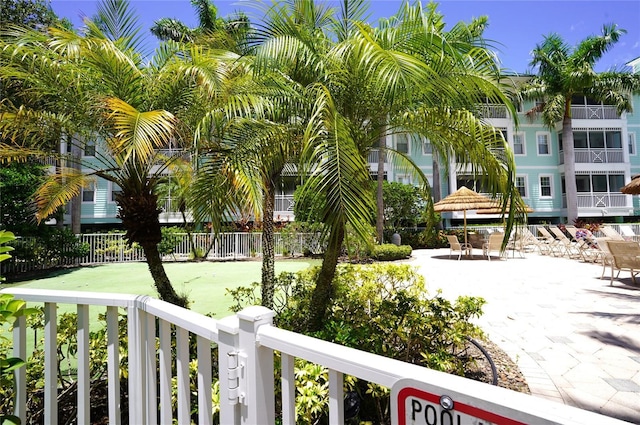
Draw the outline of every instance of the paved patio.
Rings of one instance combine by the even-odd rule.
[[[486,299],[485,312],[478,322],[488,336],[516,361],[527,380],[533,395],[549,399],[634,423],[640,425],[640,285],[633,286],[628,272],[622,272],[613,287],[609,286],[610,269],[600,281],[602,265],[529,253],[526,258],[482,259],[480,250],[474,250],[475,258],[457,261],[457,254],[448,259],[449,249],[416,250],[407,262],[418,267],[425,277],[430,293],[434,294],[440,288],[444,296],[452,299],[460,295],[480,296]]]

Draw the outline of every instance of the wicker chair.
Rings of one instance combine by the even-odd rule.
[[[640,273],[640,244],[632,241],[626,241],[608,240],[606,243],[611,254],[611,276],[610,285],[613,285],[613,278],[614,269],[618,271],[616,277],[619,275],[620,271],[630,271],[633,283],[636,284],[635,276]]]

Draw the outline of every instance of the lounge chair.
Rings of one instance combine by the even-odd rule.
[[[607,267],[611,265],[612,260],[611,254],[609,250],[608,243],[611,239],[605,237],[596,238],[596,240],[599,248],[601,252],[600,258],[603,268],[602,267],[601,280],[605,273]]]
[[[611,276],[610,285],[613,285],[613,278],[614,269],[618,271],[616,279],[620,272],[621,271],[630,271],[633,283],[636,284],[635,276],[640,273],[640,244],[633,241],[624,241],[610,240],[606,242],[611,254]]]
[[[621,241],[625,240],[623,236],[619,233],[612,227],[608,226],[601,226],[599,230],[608,238],[612,240],[617,240]]]
[[[619,225],[620,232],[619,230],[619,232],[625,240],[635,241],[638,242],[640,238],[639,236],[637,236],[629,225]]]
[[[595,238],[587,238],[579,237],[578,233],[579,229],[574,226],[565,226],[566,230],[572,237],[576,247],[579,250],[580,254],[585,262],[597,262],[601,260],[602,255],[602,251],[599,247],[597,242]]]
[[[548,249],[548,253],[554,256],[561,256],[563,252],[563,248],[559,246],[559,242],[545,227],[537,226],[537,230],[540,234],[545,242]]]
[[[575,243],[565,235],[563,231],[559,228],[555,226],[549,226],[549,230],[553,233],[558,241],[557,245],[560,251],[564,253],[569,258],[576,258],[581,257],[581,253]]]
[[[460,261],[463,251],[467,256],[471,254],[472,250],[472,245],[469,243],[460,243],[456,235],[446,235],[450,246],[449,258],[451,258],[451,254],[454,252],[458,252],[458,259]]]
[[[533,247],[533,250],[537,248],[539,253],[543,255],[550,253],[548,245],[546,240],[541,240],[537,237],[530,231],[528,227],[522,227],[517,229],[516,237],[514,239],[514,246],[516,247],[519,245],[524,251],[529,247]]]
[[[506,256],[506,251],[501,250],[504,237],[504,233],[492,233],[489,237],[487,242],[482,245],[483,255],[490,261],[491,256],[491,252],[494,251],[498,253],[499,258]]]

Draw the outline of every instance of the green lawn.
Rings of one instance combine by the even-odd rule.
[[[232,262],[196,262],[165,263],[165,269],[177,293],[186,293],[191,303],[190,308],[200,313],[212,313],[217,319],[231,314],[229,308],[232,303],[231,297],[226,294],[226,289],[242,286],[261,280],[261,261],[234,261]],[[142,294],[158,297],[146,263],[119,263],[70,269],[58,271],[44,278],[3,286],[64,290]],[[285,271],[295,272],[320,263],[318,260],[305,260],[282,260],[275,263],[276,274]],[[60,311],[74,311],[75,307],[66,308],[60,305]]]

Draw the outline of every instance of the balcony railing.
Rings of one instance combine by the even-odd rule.
[[[577,198],[578,204],[578,208],[593,208],[616,207],[627,207],[627,199],[627,195],[620,193],[614,193],[605,192],[601,193],[592,193],[584,194],[578,193]]]
[[[620,116],[617,112],[616,107],[608,105],[597,105],[575,106],[574,104],[571,108],[572,119],[620,119]]]
[[[219,389],[219,424],[274,424],[277,415],[283,425],[293,425],[296,419],[295,404],[296,395],[294,359],[303,359],[328,369],[328,423],[344,424],[344,374],[392,389],[392,424],[433,423],[438,418],[449,417],[451,423],[465,415],[455,409],[473,405],[473,412],[486,412],[492,423],[581,424],[624,424],[618,420],[550,401],[342,346],[277,328],[272,325],[274,313],[263,307],[249,307],[234,316],[216,320],[146,296],[12,288],[1,290],[26,301],[44,303],[44,423],[56,424],[58,420],[57,341],[57,304],[77,305],[77,423],[90,424],[89,323],[89,306],[106,309],[107,386],[109,424],[121,424],[121,376],[128,376],[128,424],[192,423],[191,411],[198,410],[197,424],[213,424],[212,383],[218,380]],[[15,414],[26,424],[26,371],[21,367],[15,374]],[[13,333],[15,357],[26,357],[27,321],[22,317],[15,324]],[[281,403],[275,402],[274,349],[281,353]],[[118,309],[127,311],[126,343],[118,338]],[[189,366],[197,361],[196,406],[192,406]],[[127,344],[126,361],[121,362],[120,344]],[[218,376],[214,376],[212,355],[216,349]],[[422,420],[411,420],[410,415],[418,416],[416,403],[420,404]],[[175,418],[172,407],[172,394],[178,394]],[[188,348],[193,338],[197,346],[196,351]],[[419,398],[427,392],[436,400]],[[439,402],[443,396],[452,403]],[[405,410],[408,414],[406,418],[399,417]]]
[[[623,149],[619,148],[595,149],[574,148],[574,153],[575,163],[624,163],[624,156]],[[564,155],[562,149],[559,154],[560,164],[564,164]]]
[[[494,104],[496,105],[481,105],[479,113],[481,117],[489,119],[504,119],[508,118],[507,109],[505,105]]]

